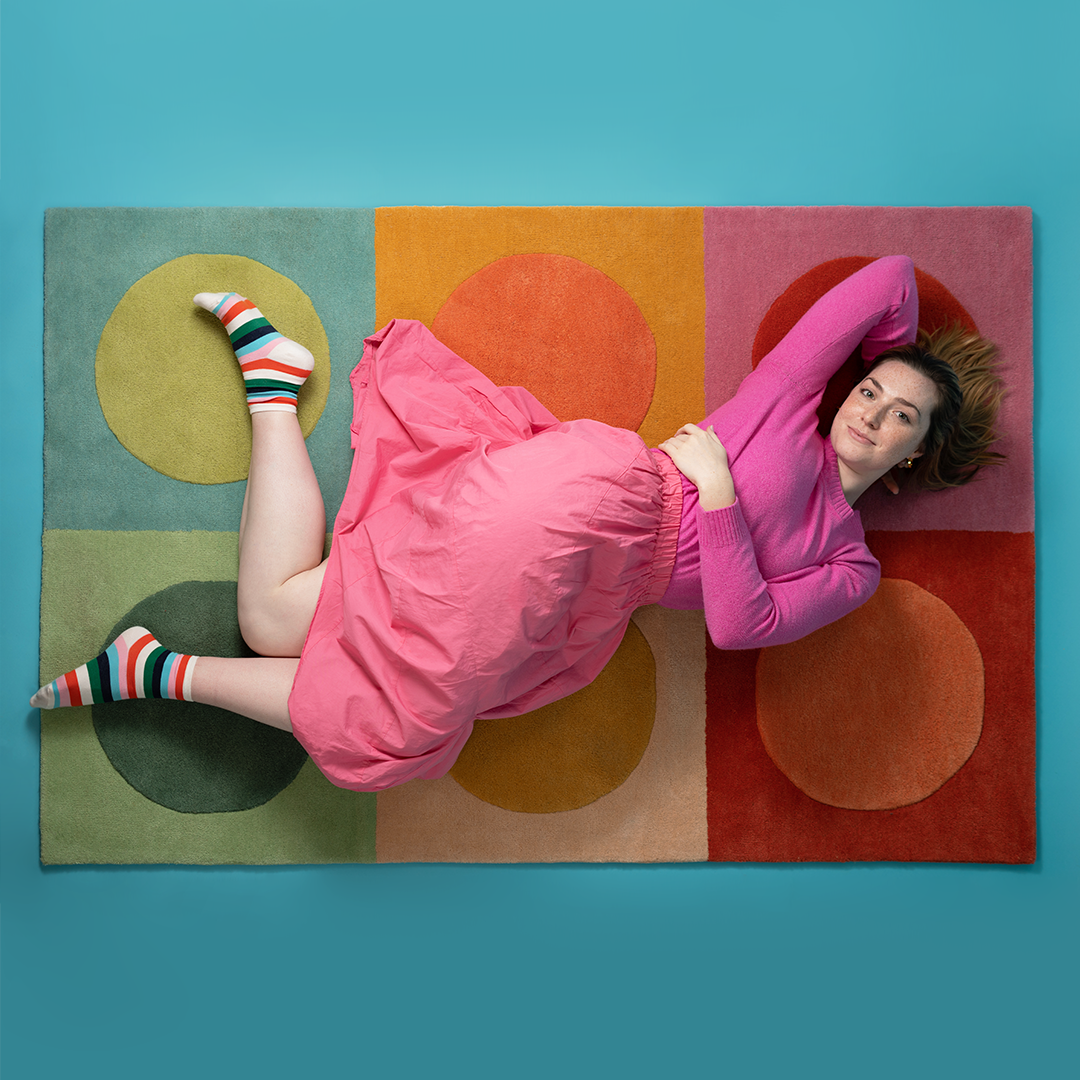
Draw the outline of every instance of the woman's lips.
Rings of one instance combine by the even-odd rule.
[[[864,445],[875,445],[873,441],[854,428],[850,426],[848,429],[854,440]]]

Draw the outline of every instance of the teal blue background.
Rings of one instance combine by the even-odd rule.
[[[3,555],[1,778],[4,1078],[358,1075],[505,1077],[682,1076],[874,1078],[1068,1076],[1075,1067],[1080,866],[1080,740],[1077,619],[1076,268],[1080,244],[1077,6],[1062,0],[914,0],[902,6],[865,0],[777,0],[761,6],[716,2],[377,3],[330,0],[213,8],[138,0],[6,0],[2,28]],[[38,716],[24,704],[35,687],[41,493],[42,227],[47,206],[143,205],[371,206],[406,204],[1029,204],[1035,211],[1036,426],[1039,569],[1040,860],[1027,868],[934,865],[595,867],[363,866],[267,869],[41,868],[37,860]]]

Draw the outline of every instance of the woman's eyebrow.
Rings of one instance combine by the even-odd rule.
[[[897,396],[896,400],[900,403],[912,409],[918,413],[921,419],[921,410],[915,404]],[[880,383],[872,376],[866,377],[872,382],[879,392],[884,393],[884,390]]]

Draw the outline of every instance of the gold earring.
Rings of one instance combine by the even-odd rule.
[[[909,457],[904,460],[903,467],[910,470],[913,466],[913,459]]]

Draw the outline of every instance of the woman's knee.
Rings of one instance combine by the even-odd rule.
[[[259,655],[269,657],[296,657],[300,655],[307,631],[307,625],[301,626],[294,613],[290,612],[286,606],[266,598],[241,598],[238,602],[238,619],[241,633],[249,648]]]
[[[261,655],[275,657],[299,657],[315,612],[326,566],[325,561],[317,567],[296,575],[276,587],[268,588],[261,584],[250,584],[242,579],[238,587],[238,614],[241,631],[248,646]]]

